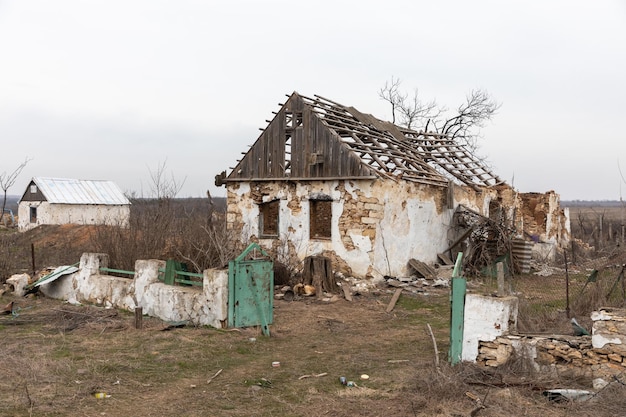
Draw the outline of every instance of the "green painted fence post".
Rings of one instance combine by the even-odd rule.
[[[463,254],[459,252],[452,275],[451,296],[450,294],[451,306],[450,348],[449,355],[450,364],[455,365],[461,361],[463,337],[464,308],[466,289],[466,281],[461,275],[462,258]]]
[[[175,267],[176,263],[175,261],[170,259],[166,261],[166,264],[164,276],[164,283],[168,285],[174,285],[175,283]]]

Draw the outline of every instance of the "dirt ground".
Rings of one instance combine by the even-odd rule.
[[[135,329],[133,314],[91,306],[75,306],[41,297],[15,299],[5,295],[0,302],[17,302],[16,316],[0,316],[1,347],[0,358],[0,416],[400,416],[501,416],[505,415],[552,416],[615,416],[622,412],[605,406],[606,396],[583,404],[559,404],[549,402],[542,394],[543,389],[556,387],[562,382],[533,379],[515,369],[493,371],[468,365],[448,366],[445,361],[448,344],[447,322],[448,296],[444,291],[427,295],[403,294],[391,314],[384,312],[392,295],[385,290],[329,304],[318,300],[275,301],[275,318],[270,337],[262,336],[257,328],[219,330],[203,327],[170,328],[165,322],[145,317],[142,330]],[[434,347],[425,323],[434,328],[441,364],[439,371],[435,366]],[[338,380],[342,376],[355,383],[354,387],[343,386]],[[95,393],[104,393],[106,398],[95,398]],[[623,389],[610,395],[626,395]],[[360,379],[366,373],[370,379]]]
[[[613,384],[586,403],[556,403],[548,401],[542,391],[552,388],[588,388],[589,381],[544,378],[514,364],[498,370],[481,368],[468,364],[449,366],[446,361],[449,333],[449,289],[430,289],[425,293],[403,292],[393,310],[385,312],[395,289],[382,287],[356,296],[352,302],[341,300],[331,303],[308,298],[291,301],[275,300],[271,337],[263,336],[257,328],[219,330],[206,327],[173,327],[157,319],[144,317],[142,329],[135,329],[134,314],[95,306],[75,306],[38,295],[15,299],[9,292],[0,297],[0,307],[15,302],[14,314],[0,315],[0,416],[354,416],[597,416],[626,416],[626,386]],[[66,244],[51,240],[37,247],[66,248]],[[437,368],[434,344],[427,326],[433,329],[440,363]],[[341,385],[341,376],[354,383],[352,387]],[[482,283],[476,282],[469,286],[479,292]]]

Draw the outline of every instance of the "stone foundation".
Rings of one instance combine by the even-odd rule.
[[[593,325],[592,336],[568,336],[552,335],[541,336],[503,335],[489,341],[479,341],[478,354],[476,362],[485,366],[497,367],[505,364],[513,358],[527,361],[536,371],[543,372],[576,375],[607,380],[611,380],[613,376],[626,372],[626,309],[612,309],[604,308],[592,314]]]

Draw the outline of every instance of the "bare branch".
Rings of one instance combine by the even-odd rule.
[[[0,188],[2,189],[3,193],[2,207],[0,211],[0,219],[4,218],[3,217],[6,205],[7,193],[8,189],[12,187],[21,173],[24,168],[28,163],[32,159],[26,157],[24,161],[13,171],[9,173],[5,171],[0,174]]]
[[[385,82],[385,86],[379,90],[378,94],[380,98],[390,103],[392,108],[392,123],[396,124],[396,110],[399,106],[399,105],[405,101],[406,97],[399,92],[399,87],[401,82],[400,79],[396,79],[392,76],[390,82]]]
[[[464,103],[459,106],[451,117],[446,117],[447,108],[439,106],[435,100],[424,102],[420,99],[417,88],[410,99],[400,91],[400,80],[392,76],[391,81],[386,82],[384,87],[379,90],[378,94],[380,98],[390,103],[392,107],[392,121],[395,125],[397,118],[399,124],[410,129],[444,134],[458,143],[465,146],[472,154],[476,155],[479,146],[478,142],[481,137],[481,129],[496,113],[500,106],[487,92],[481,89],[473,90],[467,95]]]
[[[0,176],[0,188],[5,192],[14,184],[21,172],[27,164],[31,159],[26,157],[24,161],[13,171],[8,174],[5,170]]]
[[[466,146],[471,152],[475,153],[478,147],[478,139],[481,137],[480,130],[484,126],[486,121],[490,120],[494,116],[501,105],[494,100],[486,91],[478,89],[479,90],[472,90],[466,97],[466,101],[458,107],[456,115],[446,120],[441,128],[441,132],[456,140],[457,142]]]
[[[406,95],[397,106],[401,119],[401,124],[405,126],[409,129],[412,129],[415,124],[420,124],[423,126],[430,119],[438,118],[443,110],[437,106],[435,99],[425,103],[419,98],[418,89],[415,89],[411,100],[406,100]]]
[[[149,170],[150,177],[152,182],[151,187],[152,196],[160,200],[166,200],[175,198],[182,188],[186,180],[186,177],[179,183],[171,172],[168,179],[166,172],[167,164],[167,159],[158,165],[155,171]]]
[[[423,125],[431,119],[438,118],[442,111],[438,106],[435,100],[424,102],[420,99],[418,89],[415,89],[413,95],[410,99],[408,95],[400,92],[400,88],[401,80],[392,76],[391,81],[386,82],[384,87],[379,90],[378,94],[380,98],[390,103],[392,108],[392,123],[396,124],[397,119],[399,118],[399,124],[410,129],[417,124]]]

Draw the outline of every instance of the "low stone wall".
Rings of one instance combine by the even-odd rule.
[[[592,336],[575,336],[547,335],[543,336],[517,335],[502,335],[490,341],[480,341],[476,362],[483,365],[495,367],[503,365],[513,358],[525,360],[536,370],[542,372],[576,375],[587,377],[594,379],[601,378],[608,381],[615,375],[626,372],[626,309],[601,309],[591,315],[593,321]]]
[[[41,292],[48,297],[66,300],[71,303],[89,303],[134,311],[136,307],[142,307],[143,313],[169,322],[188,321],[197,325],[207,325],[219,328],[226,327],[228,310],[228,271],[211,269],[203,271],[203,288],[166,285],[158,280],[159,268],[165,268],[165,262],[160,260],[137,260],[135,266],[135,275],[133,279],[100,274],[100,268],[108,266],[108,256],[104,254],[84,253],[81,258],[78,272],[63,276],[52,282],[41,285]]]

